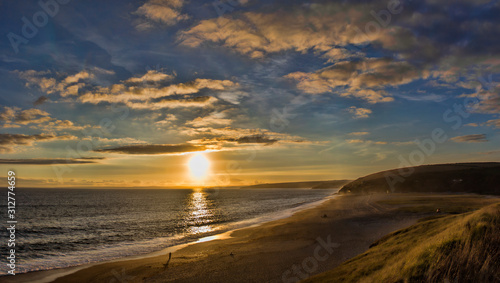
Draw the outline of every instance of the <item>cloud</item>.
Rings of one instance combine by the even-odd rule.
[[[180,133],[196,137],[198,138],[191,140],[187,143],[198,145],[204,145],[211,146],[215,149],[219,150],[242,149],[247,149],[246,145],[274,145],[276,146],[290,144],[300,144],[304,145],[317,144],[321,144],[325,142],[313,142],[299,136],[294,136],[284,133],[278,133],[263,129],[252,129],[232,128],[228,127],[222,128],[203,127],[199,128],[189,128],[185,127],[181,129]]]
[[[175,76],[173,75],[166,74],[159,72],[155,70],[149,70],[147,73],[140,77],[136,77],[130,78],[124,81],[125,84],[133,85],[142,84],[151,84],[158,83],[164,81],[172,80]]]
[[[278,144],[312,144],[315,142],[310,142],[303,138],[282,133],[276,133],[262,129],[249,129],[217,128],[206,127],[196,128],[190,128],[184,127],[182,133],[200,137],[199,139],[193,139],[181,144],[145,144],[139,145],[135,144],[94,150],[95,152],[106,153],[131,154],[156,155],[157,154],[180,154],[192,152],[207,151],[240,150],[255,149],[256,145],[266,146]],[[252,147],[247,146],[252,144]]]
[[[389,145],[387,144],[400,146],[409,145],[413,145],[414,143],[413,141],[403,142],[397,142],[381,141],[377,141],[358,139],[350,139],[345,141],[349,144],[362,144],[373,145]]]
[[[93,91],[87,92],[78,98],[81,102],[96,104],[103,102],[115,103],[120,102],[145,101],[177,95],[186,95],[198,93],[201,89],[221,90],[238,86],[238,84],[228,80],[195,79],[194,81],[183,83],[169,85],[164,87],[156,88],[144,86],[128,86],[121,84],[116,84],[109,87],[100,87]],[[137,102],[133,105],[137,105]]]
[[[474,76],[480,68],[496,74],[500,67],[496,36],[498,29],[494,16],[500,6],[484,6],[485,1],[476,2],[464,0],[455,5],[442,6],[423,3],[399,3],[396,8],[402,9],[401,13],[389,15],[388,22],[383,24],[386,19],[375,12],[387,7],[387,1],[326,1],[307,4],[292,2],[284,9],[275,9],[272,4],[262,12],[256,11],[230,14],[223,17],[203,20],[185,31],[179,33],[178,40],[181,45],[197,48],[216,45],[246,56],[259,59],[269,55],[290,52],[313,54],[335,64],[331,67],[356,67],[355,69],[333,70],[329,67],[314,72],[306,71],[293,72],[286,77],[297,81],[297,87],[307,93],[339,92],[345,96],[357,97],[373,103],[393,101],[392,97],[385,92],[384,88],[401,86],[420,79],[428,79],[430,75],[440,83],[446,82],[447,86],[459,87],[462,78]],[[376,67],[372,70],[364,70],[355,62],[365,60],[366,55],[381,54],[392,57],[391,62]],[[498,110],[499,100],[495,99],[483,105],[483,111],[491,113]],[[440,101],[445,98],[436,95],[416,96],[415,100]],[[456,12],[468,10],[472,13]]]
[[[86,85],[82,82],[84,82],[95,78],[95,75],[88,70],[84,70],[77,73],[73,75],[64,76],[60,74],[54,74],[50,71],[34,71],[36,70],[19,71],[17,70],[13,72],[19,75],[18,76],[26,81],[26,87],[30,87],[35,86],[39,87],[44,93],[51,94],[57,92],[64,97],[78,94],[79,89]],[[59,80],[54,77],[47,77],[52,76],[65,77]]]
[[[247,136],[239,137],[238,139],[232,140],[233,141],[234,141],[240,144],[273,144],[277,142],[279,140],[270,138],[264,135],[253,135],[251,136]],[[227,140],[230,141],[231,141],[231,140]]]
[[[474,135],[469,135],[459,136],[451,138],[452,141],[460,143],[471,143],[488,142],[488,141],[485,134],[472,134]]]
[[[108,86],[97,86],[83,80],[96,77],[88,71],[83,71],[74,75],[63,77],[56,81],[49,87],[44,87],[39,84],[40,79],[39,76],[44,76],[51,75],[51,72],[38,72],[30,70],[24,72],[16,71],[22,79],[29,80],[28,86],[35,84],[48,94],[58,92],[62,97],[71,96],[76,96],[79,101],[85,103],[97,104],[102,103],[126,103],[130,108],[141,109],[148,109],[155,110],[165,108],[188,107],[201,107],[210,105],[217,101],[216,97],[194,95],[203,90],[210,90],[217,91],[232,90],[239,87],[238,83],[228,80],[219,80],[198,78],[188,82],[182,83],[165,85],[166,82],[173,79],[174,75],[165,74],[154,70],[149,70],[146,74],[129,78],[119,83]],[[242,95],[232,96],[233,101]],[[231,95],[223,96],[224,98],[229,99]],[[34,76],[38,79],[31,83]]]
[[[494,127],[498,129],[500,129],[500,119],[491,119],[493,120],[489,120],[485,123],[489,126]]]
[[[362,136],[370,134],[369,132],[351,132],[353,133],[349,133],[349,135],[356,136]]]
[[[500,154],[500,150],[493,150],[495,151],[480,152],[477,154],[486,155],[495,155]]]
[[[311,50],[333,60],[343,59],[354,55],[347,49],[338,47],[350,44],[361,44],[367,41],[373,41],[380,37],[386,31],[365,35],[359,31],[357,24],[363,24],[369,20],[372,5],[358,4],[329,3],[322,4],[299,5],[286,10],[274,11],[267,13],[249,12],[201,21],[190,29],[179,34],[179,40],[183,46],[198,47],[206,43],[218,44],[242,54],[255,58],[260,58],[268,54],[291,50],[296,52],[305,53]],[[359,10],[365,10],[366,14],[360,13]]]
[[[47,78],[43,76],[50,74],[50,71],[37,71],[33,70],[21,71],[16,71],[13,72],[19,75],[18,76],[26,81],[26,87],[30,87],[35,85],[39,87],[43,91],[47,93],[52,93],[56,85],[56,78]]]
[[[4,107],[3,111],[0,114],[0,121],[7,122],[8,122],[14,119],[16,115],[16,111],[20,109],[19,108],[11,107]]]
[[[243,98],[249,96],[248,93],[241,91],[225,91],[227,92],[222,92],[217,95],[218,98],[222,100],[226,101],[232,104],[240,104],[240,102],[242,99]]]
[[[372,15],[387,5],[387,1],[323,1],[323,3],[315,3],[301,4],[289,3],[287,9],[276,10],[269,7],[265,12],[251,12],[239,13],[201,21],[196,25],[183,32],[179,33],[180,44],[195,48],[208,45],[219,45],[252,58],[261,58],[269,54],[290,51],[301,53],[312,52],[330,62],[363,57],[367,46],[376,48],[385,49],[392,53],[399,52],[401,58],[417,58],[423,61],[433,59],[445,52],[435,45],[431,38],[425,37],[426,32],[416,33],[401,19],[409,18],[413,14],[403,8],[408,4],[400,2],[395,9],[404,9],[403,13],[389,15],[389,23],[379,24],[386,18],[378,19]],[[449,18],[445,12],[440,19]]]
[[[37,134],[33,135],[17,134],[11,134],[5,133],[7,134],[0,134],[0,152],[5,153],[12,152],[14,147],[19,145],[26,146],[30,146],[37,142],[43,142],[57,140],[73,140],[78,138],[71,135],[64,135],[58,136],[51,134]]]
[[[158,101],[150,102],[126,102],[127,106],[134,109],[143,109],[156,110],[165,108],[194,107],[207,107],[211,105],[217,101],[217,99],[213,97],[209,96],[200,96],[192,98],[184,99],[163,99]]]
[[[397,86],[402,84],[406,84],[416,79],[427,76],[425,72],[420,71],[408,62],[398,61],[388,58],[369,58],[359,61],[348,61],[340,62],[312,73],[296,72],[286,75],[285,78],[291,79],[297,81],[297,88],[307,93],[314,94],[329,92],[339,93],[340,96],[353,97],[365,100],[371,103],[389,102],[394,100],[386,91],[379,89],[388,86]],[[337,89],[340,87],[344,89]]]
[[[149,0],[138,8],[134,13],[142,18],[136,25],[136,29],[143,30],[149,29],[153,27],[158,24],[163,25],[170,26],[175,24],[180,21],[185,20],[189,18],[189,16],[181,13],[182,6],[184,5],[184,0]]]
[[[70,158],[54,158],[50,159],[50,158],[45,159],[45,158],[22,159],[0,159],[0,164],[4,164],[27,165],[44,165],[67,164],[86,164],[97,163],[97,160],[105,159],[98,157],[94,157],[92,158],[76,158],[78,159]]]
[[[383,145],[387,144],[387,142],[381,141],[372,141],[368,140],[354,139],[350,139],[352,140],[347,140],[347,143],[352,144],[360,143],[373,144]]]
[[[407,95],[399,94],[396,96],[412,101],[424,101],[441,102],[447,99],[448,98],[444,95],[432,94],[428,94],[418,93],[420,94],[411,95]]]
[[[213,112],[206,116],[202,117],[198,117],[191,121],[189,121],[185,124],[187,125],[195,127],[218,126],[227,126],[231,124],[233,120],[226,118],[226,113],[222,112]]]
[[[473,127],[477,127],[480,126],[476,123],[469,123],[464,125],[465,126]]]
[[[49,99],[46,96],[42,96],[40,97],[36,100],[33,103],[34,106],[38,106],[41,105],[47,101]]]
[[[474,111],[479,113],[492,114],[498,114],[500,111],[500,83],[494,87],[488,89],[480,88],[476,93],[466,96],[478,99],[477,104],[478,105],[474,105]]]
[[[168,125],[173,124],[171,123],[178,120],[178,119],[175,115],[171,114],[167,114],[167,115],[163,120],[157,121],[156,120],[155,124],[164,125]]]
[[[30,126],[31,129],[40,129],[46,131],[46,132],[63,130],[76,131],[82,130],[87,128],[91,128],[93,126],[87,125],[81,126],[75,125],[72,121],[66,120],[61,120],[53,119],[48,122],[44,124],[39,124],[35,126]]]
[[[14,122],[20,124],[24,125],[32,123],[33,124],[38,124],[46,122],[51,120],[50,115],[50,114],[44,111],[37,109],[34,108],[30,109],[24,110],[17,112],[14,118]]]
[[[202,145],[180,144],[163,144],[157,145],[152,144],[148,145],[131,145],[97,150],[93,150],[96,152],[107,153],[132,154],[150,155],[165,154],[179,154],[193,152],[203,151],[207,150],[207,147]]]
[[[352,106],[346,110],[350,111],[348,112],[352,114],[354,114],[353,115],[355,119],[362,118],[368,118],[369,116],[372,112],[370,109],[362,108],[358,108],[354,106]]]
[[[63,87],[72,84],[80,82],[81,81],[96,77],[93,74],[86,70],[83,71],[82,71],[73,75],[68,76],[64,79],[60,85]]]
[[[0,113],[0,121],[4,122],[3,127],[6,128],[16,128],[21,126],[19,125],[31,125],[30,128],[34,129],[43,130],[46,132],[50,132],[56,130],[81,130],[91,126],[77,126],[72,122],[68,120],[59,120],[55,118],[52,118],[48,112],[38,109],[34,108],[23,110],[19,108],[15,107],[4,107],[4,111]]]

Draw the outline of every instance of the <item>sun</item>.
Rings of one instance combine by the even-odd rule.
[[[207,177],[209,168],[210,168],[210,162],[204,154],[199,153],[194,155],[189,159],[188,164],[188,165],[192,178],[199,181],[204,179]]]

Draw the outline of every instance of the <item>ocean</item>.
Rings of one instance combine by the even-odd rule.
[[[168,247],[195,241],[202,238],[232,230],[288,216],[293,212],[331,196],[336,190],[286,189],[104,189],[17,189],[16,196],[16,273],[73,266],[115,259],[127,256],[145,254],[161,250]],[[7,243],[8,233],[4,227],[0,234],[6,247],[1,249],[1,256],[4,260],[8,255]],[[0,207],[2,219],[6,219],[7,205],[5,200]],[[6,264],[1,264],[0,274],[4,276],[7,272]]]

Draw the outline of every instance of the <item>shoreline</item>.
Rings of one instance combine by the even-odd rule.
[[[231,238],[233,233],[243,229],[258,227],[267,223],[291,217],[298,212],[314,208],[338,196],[339,189],[331,189],[336,191],[320,200],[307,203],[281,211],[277,212],[277,216],[271,216],[269,213],[255,218],[247,219],[232,223],[236,226],[242,226],[212,235],[199,238],[188,242],[167,247],[157,251],[136,255],[129,255],[112,259],[85,264],[44,270],[32,271],[21,273],[16,273],[17,278],[24,277],[15,281],[16,282],[45,283],[53,282],[57,279],[97,265],[115,263],[133,260],[138,260],[152,258],[160,256],[164,256],[192,245],[217,240],[222,240]],[[10,275],[1,275],[0,282],[5,278],[10,278]],[[8,280],[4,282],[12,282]]]

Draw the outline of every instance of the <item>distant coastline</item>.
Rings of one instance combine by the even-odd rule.
[[[299,188],[322,189],[334,189],[339,188],[353,180],[328,180],[326,181],[315,181],[293,182],[271,183],[260,184],[240,187],[242,189],[284,189]]]

